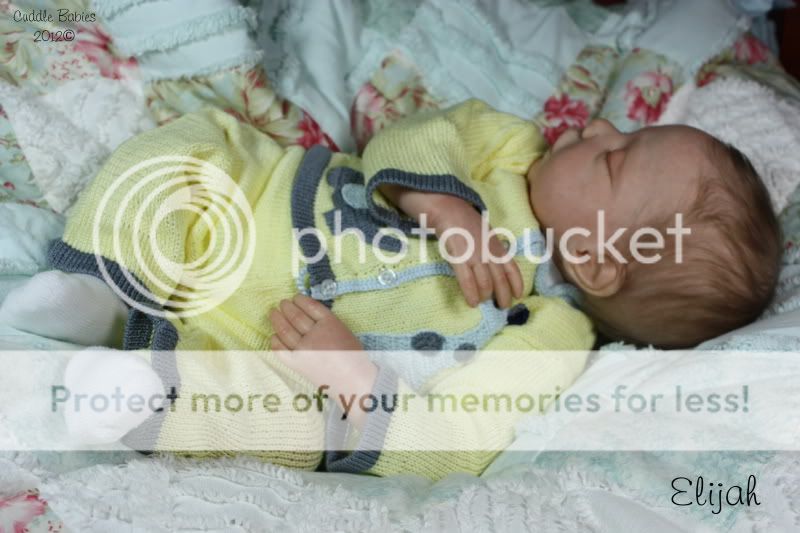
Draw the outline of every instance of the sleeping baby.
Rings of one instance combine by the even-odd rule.
[[[72,211],[63,237],[49,250],[54,271],[41,274],[25,285],[26,302],[12,292],[4,305],[4,319],[28,330],[35,315],[42,333],[79,343],[132,349],[142,365],[133,372],[102,375],[103,360],[87,351],[80,369],[71,371],[76,382],[139,380],[138,388],[173,392],[147,419],[121,416],[107,421],[106,438],[124,435],[123,442],[136,449],[214,454],[244,451],[289,467],[378,474],[413,473],[436,479],[456,470],[479,474],[512,439],[523,409],[443,416],[430,410],[431,398],[455,394],[555,397],[578,377],[598,332],[609,339],[668,348],[692,346],[752,321],[765,309],[776,283],[781,252],[778,226],[765,186],[741,152],[696,129],[680,126],[653,127],[626,134],[602,119],[562,135],[550,150],[534,124],[472,100],[442,111],[410,117],[376,135],[360,157],[315,148],[281,148],[264,134],[224,113],[211,110],[192,114],[126,142],[111,158]],[[242,228],[255,260],[225,300],[199,314],[176,313],[193,295],[191,283],[166,271],[188,264],[212,264],[224,244],[213,231],[225,209],[160,211],[170,198],[165,191],[185,170],[169,168],[144,185],[143,172],[130,172],[139,162],[161,156],[186,156],[210,163],[231,177],[252,209],[253,226]],[[209,408],[208,397],[229,398],[232,391],[249,400],[237,409]],[[302,391],[325,407],[300,409],[292,403]],[[262,391],[275,395],[273,409],[266,410]],[[402,409],[386,403],[403,397]]]

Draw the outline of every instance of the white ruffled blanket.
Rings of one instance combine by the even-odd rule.
[[[298,472],[246,458],[199,462],[172,458],[131,460],[122,466],[123,456],[107,458],[104,464],[75,469],[85,458],[64,456],[0,455],[0,475],[8,488],[20,492],[36,486],[68,527],[80,532],[143,531],[149,532],[208,531],[524,531],[543,527],[549,531],[608,531],[693,532],[729,530],[738,531],[792,531],[800,521],[800,486],[797,482],[800,460],[797,454],[675,453],[557,453],[522,456],[514,467],[479,478],[454,475],[434,485],[417,477],[374,478],[339,474]],[[708,507],[679,508],[671,504],[671,479],[685,473],[742,483],[750,473],[756,476],[761,506],[727,508],[714,515]]]
[[[64,83],[49,93],[39,95],[33,89],[15,86],[0,79],[0,99],[4,110],[12,124],[17,140],[27,159],[37,185],[50,206],[59,213],[65,213],[116,147],[129,138],[155,126],[145,109],[142,85],[104,78],[77,80]]]

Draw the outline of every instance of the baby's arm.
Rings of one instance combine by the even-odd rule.
[[[456,229],[465,231],[471,238],[474,245],[473,253],[464,261],[455,261],[451,262],[456,278],[468,304],[474,307],[494,295],[500,308],[509,308],[513,298],[520,298],[523,293],[523,280],[518,266],[510,255],[503,261],[494,262],[487,258],[482,258],[481,251],[484,247],[482,236],[481,216],[472,205],[460,198],[446,194],[425,192],[395,185],[383,185],[380,190],[395,206],[418,222],[424,217],[426,222],[440,238],[447,230]],[[468,252],[468,241],[463,235],[455,234],[446,240],[446,248],[451,257],[458,258]],[[494,257],[501,258],[507,253],[497,235],[493,235],[485,246]]]
[[[419,222],[423,214],[427,216],[426,222],[440,235],[450,228],[464,228],[474,237],[480,237],[480,211],[487,209],[479,193],[480,184],[492,176],[499,179],[519,179],[526,174],[531,164],[546,149],[546,143],[537,128],[531,123],[513,115],[496,111],[478,100],[471,100],[434,113],[421,113],[405,119],[381,132],[370,141],[363,154],[363,170],[366,183],[368,208],[375,219],[389,226],[407,225],[393,210],[384,207],[386,200]],[[510,258],[502,264],[488,265],[481,257],[481,239],[474,239],[476,247],[465,264],[453,265],[460,286],[469,304],[474,305],[489,298],[493,292],[500,306],[506,307],[510,304],[512,291],[516,297],[521,297],[522,285],[515,263]],[[455,237],[447,240],[450,256],[457,256],[467,250],[467,240]],[[496,237],[487,244],[494,257],[504,256],[504,248]]]
[[[291,300],[284,300],[270,313],[269,318],[275,334],[271,340],[271,347],[286,365],[304,376],[317,386],[329,386],[333,398],[339,401],[340,407],[344,408],[343,399],[368,395],[372,389],[378,373],[376,365],[370,361],[357,337],[323,304],[306,296],[298,294]],[[362,427],[366,413],[357,406],[352,406],[347,417],[356,428]]]

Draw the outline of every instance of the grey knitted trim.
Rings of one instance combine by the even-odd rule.
[[[337,229],[343,232],[349,229],[355,228],[362,232],[366,242],[373,243],[380,232],[385,226],[378,223],[371,215],[366,202],[366,195],[363,199],[363,208],[360,204],[354,205],[344,197],[345,186],[355,185],[365,193],[363,173],[351,168],[342,166],[333,169],[328,172],[327,181],[333,189],[332,197],[334,208],[324,213],[323,215],[332,234],[337,235]],[[401,252],[404,243],[392,235],[383,235],[378,241],[378,246],[385,251],[393,253]],[[406,228],[396,228],[408,235],[413,227],[413,223]],[[341,222],[341,228],[337,228],[336,221],[337,212],[340,216]]]
[[[310,228],[316,228],[314,218],[316,193],[324,171],[330,161],[332,153],[325,146],[315,145],[308,149],[301,162],[296,174],[291,195],[291,212],[293,228],[298,232]],[[315,286],[326,280],[335,281],[335,276],[326,253],[320,260],[306,266],[309,276],[310,286]],[[315,257],[320,248],[320,244],[315,236],[306,233],[299,239],[299,245],[305,257]],[[333,300],[321,300],[329,309],[333,304]]]
[[[102,260],[106,271],[116,286],[120,290],[130,299],[148,306],[158,307],[158,304],[139,292],[127,278],[126,274],[132,277],[143,286],[147,286],[137,277],[114,261],[102,256],[77,250],[62,240],[58,239],[51,242],[48,251],[48,261],[51,266],[62,271],[73,273],[81,273],[95,276],[105,281],[98,265],[98,260]]]
[[[376,464],[380,456],[393,412],[397,405],[398,376],[390,367],[380,367],[371,393],[379,402],[379,406],[373,411],[367,414],[364,427],[355,450],[351,453],[343,451],[346,443],[347,421],[342,419],[344,414],[334,400],[330,400],[331,407],[326,426],[326,442],[325,461],[326,471],[333,472],[359,473],[367,471]]]
[[[51,266],[65,272],[91,275],[107,282],[98,265],[98,260],[102,260],[105,268],[114,285],[133,301],[158,309],[159,305],[138,291],[125,275],[132,276],[141,286],[147,286],[132,273],[124,269],[116,262],[105,257],[80,251],[61,240],[51,241],[48,251],[48,261]],[[149,346],[155,350],[174,350],[178,341],[177,329],[167,320],[132,308],[129,312],[129,319],[126,324],[123,348],[127,350],[142,349]]]
[[[160,408],[134,429],[128,432],[121,440],[124,445],[144,453],[155,451],[164,421],[173,403],[180,393],[181,385],[176,358],[174,351],[154,351],[151,355],[151,365],[161,380],[164,387],[165,395],[173,398],[165,398]]]
[[[401,218],[399,214],[376,204],[373,195],[378,187],[385,184],[399,185],[408,188],[426,192],[447,194],[458,197],[470,203],[480,211],[485,211],[486,207],[479,195],[475,190],[466,185],[453,175],[423,175],[391,168],[378,171],[368,182],[366,193],[366,199],[371,215],[384,224],[399,228],[408,233],[413,224],[409,228],[409,221]]]
[[[176,328],[168,320],[145,313],[138,309],[130,308],[125,328],[123,350],[139,350],[149,347],[154,351],[151,355],[151,365],[161,380],[166,394],[178,396],[180,389],[180,379],[174,350],[179,339]],[[51,266],[65,272],[91,275],[105,281],[96,261],[102,260],[106,269],[114,284],[133,300],[145,304],[154,305],[153,302],[137,291],[123,273],[123,269],[118,263],[104,257],[79,251],[61,240],[52,241],[48,253],[48,260]],[[149,417],[141,424],[122,438],[121,442],[132,449],[145,452],[154,450],[171,401],[166,398],[161,409]]]

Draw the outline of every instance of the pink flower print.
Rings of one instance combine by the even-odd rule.
[[[3,183],[3,187],[6,189],[13,191],[15,190],[15,186],[12,182],[8,181],[6,181]]]
[[[656,122],[666,107],[673,93],[673,82],[669,76],[659,71],[644,72],[626,84],[626,93],[624,98],[628,106],[627,117],[632,120],[641,122],[647,125]]]
[[[698,78],[697,83],[697,87],[703,87],[709,84],[718,78],[718,74],[716,72],[708,70],[710,71],[703,72]]]
[[[767,46],[751,34],[747,33],[734,43],[733,47],[736,60],[747,64],[751,65],[768,61],[770,57],[770,52]]]
[[[304,148],[308,148],[314,145],[319,144],[325,145],[335,151],[340,151],[335,143],[321,129],[314,119],[307,113],[303,110],[303,116],[297,126],[302,134],[297,140],[296,143]]]
[[[545,114],[545,118],[547,125],[543,131],[544,136],[549,144],[553,145],[565,130],[572,128],[584,128],[589,118],[589,110],[585,102],[575,99],[571,99],[567,94],[563,93],[559,96],[552,96],[546,102],[544,108]]]
[[[79,25],[74,49],[84,54],[90,62],[94,63],[99,69],[102,76],[113,79],[121,79],[131,77],[124,71],[136,69],[137,65],[136,59],[132,57],[128,58],[118,58],[112,50],[111,37],[98,25]]]
[[[397,118],[398,114],[392,102],[388,101],[372,83],[366,83],[358,92],[351,107],[350,116],[351,130],[356,141],[358,152],[362,151],[371,137],[386,123]]]
[[[9,498],[0,498],[0,532],[5,533],[26,533],[28,530],[27,525],[31,523],[33,519],[45,513],[46,509],[46,502],[40,499],[38,494],[28,492]]]
[[[357,109],[361,113],[373,117],[379,115],[386,106],[387,101],[379,91],[370,83],[366,83],[358,93],[353,107]]]

